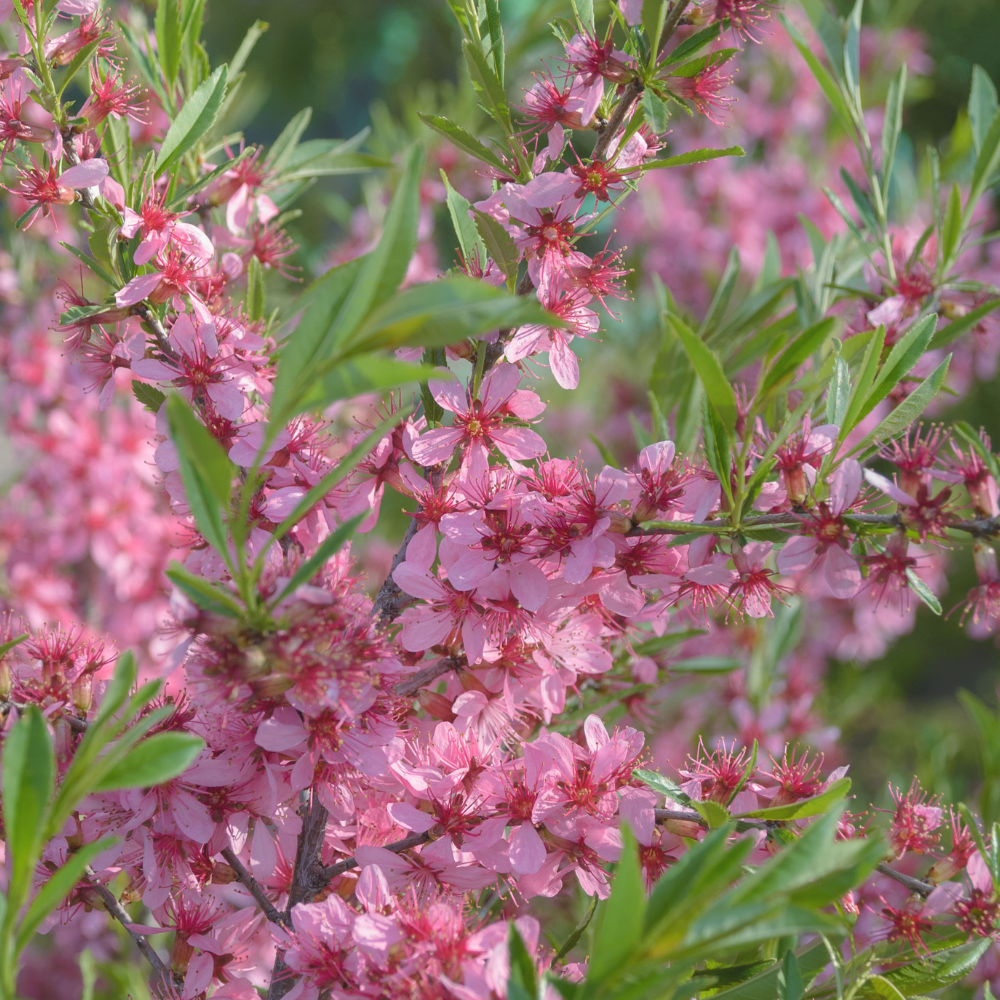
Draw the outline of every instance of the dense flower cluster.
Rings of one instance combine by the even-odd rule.
[[[420,408],[339,403],[273,423],[283,367],[310,319],[283,335],[258,302],[264,272],[288,276],[282,215],[313,151],[244,149],[216,165],[200,154],[165,55],[151,90],[126,80],[114,33],[92,0],[60,0],[52,14],[19,4],[19,54],[1,62],[0,122],[12,210],[38,241],[56,244],[80,213],[89,225],[86,284],[63,286],[59,327],[71,365],[46,340],[44,307],[26,310],[8,281],[3,366],[16,388],[2,404],[17,443],[39,457],[4,502],[3,540],[10,608],[0,643],[30,633],[0,659],[6,733],[30,704],[42,708],[64,775],[106,697],[111,645],[150,644],[145,668],[168,678],[156,731],[196,734],[205,746],[191,767],[165,784],[92,793],[45,849],[37,886],[84,845],[115,836],[46,927],[79,950],[101,887],[117,886],[152,914],[132,934],[174,933],[154,990],[186,1000],[348,996],[506,998],[511,927],[539,968],[577,980],[585,970],[549,949],[528,909],[534,897],[555,897],[571,883],[603,900],[628,824],[649,886],[723,817],[754,841],[749,863],[764,863],[807,826],[810,800],[844,797],[844,771],[788,744],[833,742],[811,705],[825,655],[872,654],[909,625],[919,600],[933,607],[946,543],[970,537],[979,582],[960,613],[985,634],[1000,629],[998,464],[988,439],[914,423],[943,382],[947,361],[931,344],[941,315],[969,310],[970,287],[933,289],[935,237],[873,253],[856,294],[825,307],[807,331],[743,365],[735,392],[708,340],[677,324],[701,396],[669,426],[658,411],[634,462],[597,468],[551,455],[540,432],[546,405],[531,385],[545,367],[565,390],[580,384],[579,341],[598,338],[608,299],[623,300],[626,269],[616,252],[583,250],[605,214],[661,165],[667,102],[684,103],[713,125],[728,111],[730,42],[758,41],[768,5],[741,0],[670,7],[652,47],[638,42],[645,4],[621,0],[622,32],[579,23],[554,64],[534,79],[499,154],[481,146],[491,190],[469,202],[447,187],[465,277],[539,302],[532,320],[439,345],[401,343],[399,360],[426,362]],[[904,941],[921,953],[931,932],[993,938],[998,906],[990,872],[966,821],[914,787],[896,793],[882,873],[842,898],[841,911],[859,916],[856,943]],[[336,532],[374,528],[387,487],[409,500],[411,523],[386,581],[372,600]],[[688,724],[658,733],[654,715],[678,673],[723,664],[729,687],[684,704]],[[170,413],[179,398],[227,478],[217,533],[190,447]],[[61,103],[50,74],[88,48],[90,96],[76,115]],[[788,620],[819,607],[825,621],[800,647],[766,655],[769,619]],[[708,700],[726,702],[733,721],[714,725],[739,740],[687,755]],[[434,286],[430,251],[408,246],[404,288]],[[767,655],[786,662],[762,699],[743,668]],[[227,78],[218,72],[190,85],[187,101],[222,104]],[[342,268],[378,259],[376,243],[341,254]],[[850,336],[826,350],[835,315],[854,317]],[[693,64],[681,58],[699,30],[710,49]],[[842,838],[863,837],[867,824],[844,815]],[[700,428],[700,447],[678,448],[690,420]],[[576,132],[597,135],[589,157],[572,147]],[[124,141],[157,156],[120,162]],[[645,768],[674,760],[677,783]],[[777,128],[767,108],[749,131]],[[767,394],[802,377],[778,404]]]

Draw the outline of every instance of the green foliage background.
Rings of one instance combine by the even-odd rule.
[[[349,136],[375,121],[382,129],[450,93],[457,76],[458,33],[445,0],[285,0],[210,0],[206,32],[212,62],[226,60],[256,18],[270,23],[248,67],[250,82],[238,122],[249,140],[269,143],[304,105],[315,111],[306,137]],[[972,797],[985,778],[976,733],[956,693],[964,687],[996,706],[998,653],[994,645],[970,641],[958,627],[957,618],[936,619],[922,611],[915,631],[897,643],[883,661],[862,666],[838,664],[831,670],[824,712],[843,729],[845,749],[862,796],[886,804],[886,780],[906,784],[915,770],[928,787],[951,798]],[[936,70],[923,98],[907,107],[904,127],[917,148],[945,141],[967,99],[972,66],[980,63],[995,81],[1000,80],[1000,3],[996,0],[869,0],[867,17],[886,26],[910,26],[923,32]],[[294,234],[303,247],[297,264],[318,263],[318,248],[345,231],[362,182],[349,178],[331,180],[309,192]],[[560,0],[503,0],[509,40],[524,51],[547,44],[546,20],[561,9]],[[1000,442],[1000,382],[978,385],[956,408],[956,415],[987,428],[996,443]],[[970,564],[959,561],[962,568],[941,604],[952,608],[974,582]],[[1000,729],[985,777],[1000,786]],[[629,336],[629,330],[615,330],[608,337]],[[604,406],[593,394],[589,404]]]

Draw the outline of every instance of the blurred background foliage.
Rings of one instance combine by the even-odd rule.
[[[456,101],[458,37],[446,0],[290,0],[210,0],[206,33],[212,63],[228,59],[255,18],[270,22],[248,67],[249,79],[235,122],[250,141],[270,143],[294,114],[307,104],[315,110],[307,137],[350,136],[373,124],[372,151],[388,154],[421,129],[413,112]],[[823,708],[828,719],[842,729],[845,755],[859,784],[860,798],[887,805],[886,781],[905,785],[915,771],[927,786],[951,799],[972,798],[982,788],[981,806],[988,820],[1000,818],[1000,725],[995,712],[979,711],[983,740],[959,693],[971,690],[989,707],[997,704],[998,652],[993,644],[972,642],[959,627],[957,617],[937,619],[922,610],[915,631],[899,640],[881,662],[832,665]],[[996,0],[869,0],[866,18],[886,27],[910,26],[923,32],[935,72],[906,111],[905,128],[916,149],[946,142],[968,97],[972,66],[978,63],[1000,82],[1000,2]],[[365,194],[365,177],[333,178],[309,191],[292,231],[302,247],[298,261],[309,272],[320,264],[328,244],[350,232],[352,209]],[[547,20],[562,7],[556,0],[504,0],[503,10],[511,60],[547,46]],[[613,416],[630,377],[641,397],[648,370],[630,372],[618,349],[581,389],[600,416]],[[988,430],[996,443],[1000,442],[1000,383],[977,383],[954,414]],[[958,560],[966,575],[956,574],[942,604],[952,608],[975,582],[968,560]],[[628,319],[610,335],[633,345],[642,341],[642,330],[629,330]],[[402,516],[383,505],[387,534],[401,533]]]

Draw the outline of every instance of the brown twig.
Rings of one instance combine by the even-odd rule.
[[[242,863],[231,848],[225,848],[220,852],[235,873],[238,881],[248,890],[269,921],[276,924],[283,925],[287,924],[287,916],[280,912],[267,896],[262,886]]]
[[[896,881],[912,891],[924,897],[928,896],[934,891],[935,886],[924,881],[897,871],[893,869],[888,865],[884,863],[880,863],[876,865],[876,869],[879,873],[888,877]]]
[[[628,84],[613,111],[606,125],[601,129],[600,136],[594,148],[591,159],[597,161],[606,159],[610,145],[643,92],[644,86],[641,80],[633,80]]]
[[[726,534],[757,527],[768,527],[798,529],[809,519],[789,514],[767,514],[744,519],[737,527],[723,519],[701,522],[676,522],[676,525],[664,524],[646,528],[637,525],[627,532],[629,536],[667,534],[682,535],[699,531]],[[874,527],[901,528],[907,527],[906,517],[899,513],[890,514],[846,513],[842,516],[849,522]],[[952,522],[947,528],[980,536],[991,536],[1000,534],[1000,518],[979,518]]]
[[[141,318],[153,332],[160,350],[167,358],[173,361],[179,360],[177,354],[170,345],[167,333],[161,322],[154,312],[146,303],[142,302],[132,307],[131,312]]]
[[[456,657],[446,657],[428,666],[423,668],[406,680],[396,685],[393,690],[394,694],[401,697],[411,697],[426,685],[451,671],[456,671],[467,665],[465,659]]]
[[[163,986],[169,986],[171,978],[168,969],[145,936],[131,929],[135,923],[114,894],[105,886],[96,882],[94,871],[88,866],[86,870],[87,880],[101,899],[108,913],[120,922],[162,982]]]
[[[429,832],[415,833],[401,840],[381,846],[385,850],[398,854],[413,847],[430,842],[433,838]],[[322,870],[322,875],[327,883],[334,878],[360,865],[354,857],[350,857],[327,867]]]
[[[393,558],[389,573],[379,590],[373,602],[372,615],[379,624],[386,625],[392,622],[412,600],[396,583],[393,578],[393,573],[403,561],[409,544],[419,528],[417,519],[413,518],[407,528],[399,548]]]

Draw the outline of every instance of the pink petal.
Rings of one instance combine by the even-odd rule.
[[[532,613],[538,611],[547,599],[549,590],[549,582],[544,572],[533,563],[526,562],[510,567],[510,589],[513,595],[525,609]]]
[[[854,558],[846,551],[839,546],[833,545],[826,551],[824,562],[824,576],[831,591],[839,598],[846,599],[854,597],[862,581],[860,569]]]
[[[817,539],[810,536],[792,536],[778,554],[776,558],[776,564],[779,572],[786,575],[791,575],[806,571],[811,567],[816,557]]]
[[[162,275],[158,273],[136,276],[123,288],[115,294],[115,301],[119,309],[134,305],[144,300],[157,289],[161,282]]]
[[[448,427],[443,427],[431,430],[422,435],[412,446],[412,457],[420,464],[426,466],[433,466],[450,459],[458,445],[463,440],[463,431]]]
[[[579,367],[578,360],[567,344],[563,337],[558,335],[552,337],[552,344],[549,354],[549,364],[556,381],[563,389],[574,389],[578,387],[579,381]]]
[[[59,184],[65,187],[77,189],[96,186],[108,176],[109,169],[107,161],[101,158],[93,158],[82,162],[63,172],[58,179]]]
[[[388,814],[397,825],[417,833],[423,833],[431,829],[435,824],[435,818],[407,803],[397,802],[389,805],[387,809]]]
[[[525,820],[512,834],[510,838],[508,854],[513,871],[519,874],[534,874],[541,868],[545,860],[546,854],[544,843],[533,825]]]
[[[529,428],[513,426],[504,426],[496,429],[491,433],[492,440],[500,451],[509,459],[522,460],[529,460],[545,453],[547,446],[543,438],[536,432]]]

